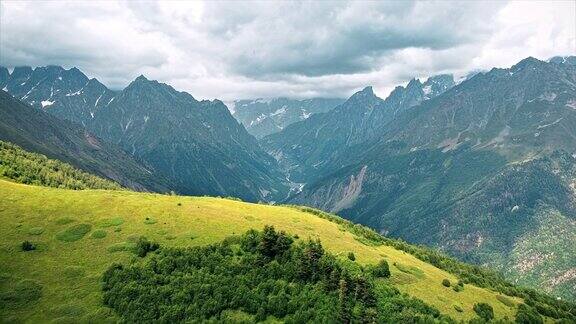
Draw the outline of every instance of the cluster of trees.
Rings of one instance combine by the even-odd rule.
[[[78,190],[87,189],[104,189],[118,190],[122,187],[115,182],[109,181],[79,170],[68,164],[55,160],[49,159],[44,155],[28,152],[13,144],[0,141],[0,177],[8,178],[20,183],[35,185]]]
[[[525,305],[517,314],[525,318],[535,314],[539,317],[545,316],[560,320],[576,322],[576,303],[557,299],[532,289],[517,286],[505,280],[503,276],[491,270],[462,262],[447,256],[439,251],[425,246],[410,244],[402,240],[385,237],[366,227],[349,221],[328,213],[308,207],[290,206],[339,224],[356,235],[358,240],[370,245],[387,245],[411,254],[421,260],[455,275],[460,278],[459,285],[463,288],[464,283],[494,290],[509,296],[515,296],[524,299]]]
[[[268,226],[261,232],[252,230],[241,236],[231,237],[218,244],[203,247],[183,248],[160,248],[145,262],[137,263],[127,266],[117,264],[110,267],[103,276],[103,293],[104,303],[116,311],[127,322],[144,321],[178,322],[187,321],[218,321],[229,320],[231,313],[249,317],[251,321],[262,321],[268,319],[276,319],[288,322],[331,322],[407,322],[430,321],[442,319],[439,311],[418,300],[406,296],[387,283],[375,284],[376,277],[389,277],[388,263],[383,262],[373,267],[364,269],[353,262],[340,260],[324,250],[321,243],[317,240],[295,241],[293,237]]]

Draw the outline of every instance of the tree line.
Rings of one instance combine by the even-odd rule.
[[[78,190],[87,189],[102,189],[117,190],[122,189],[120,185],[116,183],[90,174],[79,170],[70,165],[57,160],[50,159],[43,155],[29,152],[24,150],[18,146],[11,143],[0,141],[0,176],[17,182],[26,184],[59,188]]]

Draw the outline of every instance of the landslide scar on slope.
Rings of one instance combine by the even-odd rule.
[[[356,177],[353,175],[350,176],[350,180],[349,185],[345,187],[343,191],[342,198],[334,204],[334,206],[330,212],[337,212],[352,206],[358,197],[361,192],[363,180],[368,166],[364,166]]]

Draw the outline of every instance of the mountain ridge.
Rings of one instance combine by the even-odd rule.
[[[576,148],[576,112],[572,105],[576,98],[576,70],[573,65],[550,63],[528,58],[507,69],[496,69],[476,75],[436,97],[409,108],[384,127],[379,137],[352,146],[329,165],[323,176],[306,185],[289,201],[339,213],[345,217],[412,242],[434,246],[468,261],[499,268],[511,278],[527,285],[545,287],[567,298],[573,298],[575,277],[569,265],[575,261],[570,255],[576,253],[567,243],[576,231],[574,224],[576,198],[572,188],[576,178],[572,170]],[[550,228],[563,228],[567,234],[555,241],[549,240]],[[541,260],[547,255],[546,263],[537,262],[528,268],[521,266],[532,260]],[[537,241],[543,242],[543,247],[533,248]],[[516,181],[518,187],[509,187]],[[553,287],[545,282],[555,282]]]

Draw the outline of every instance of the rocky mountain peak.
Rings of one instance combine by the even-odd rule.
[[[554,56],[548,60],[548,62],[558,64],[563,64],[576,65],[576,56]]]
[[[29,66],[17,66],[19,67],[15,67],[11,75],[12,79],[16,79],[24,77],[25,78],[31,75],[33,71],[31,67]]]
[[[134,81],[138,81],[141,82],[145,81],[149,81],[149,79],[148,79],[142,74],[138,76]]]
[[[514,72],[518,71],[526,67],[533,66],[538,66],[542,64],[545,64],[546,62],[537,59],[533,57],[527,57],[519,62],[513,66],[512,66],[510,70]]]
[[[368,86],[363,89],[362,90],[357,92],[350,97],[347,102],[354,102],[370,100],[380,99],[374,94],[372,86]]]

